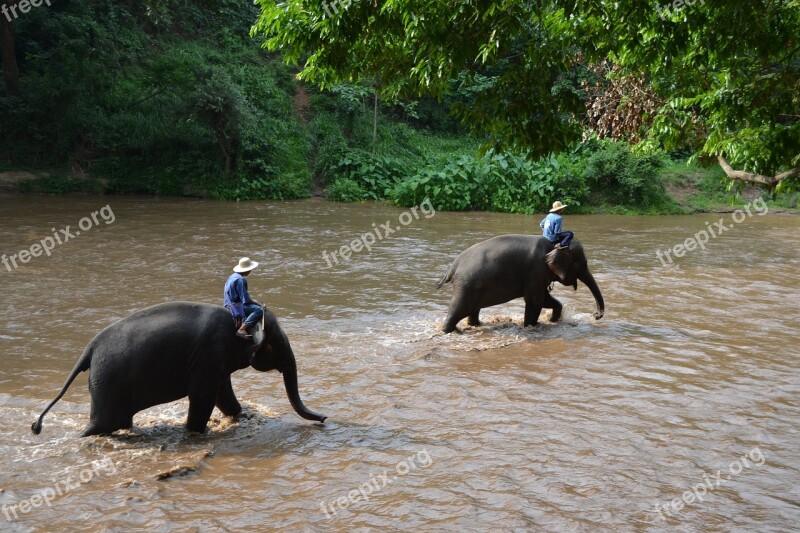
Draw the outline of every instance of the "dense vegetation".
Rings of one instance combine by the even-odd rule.
[[[705,2],[653,4],[634,1],[574,0],[426,2],[395,0],[377,6],[368,2],[348,2],[331,14],[320,0],[258,0],[262,12],[254,33],[263,36],[268,49],[284,52],[286,61],[303,66],[299,77],[324,87],[342,80],[371,80],[385,98],[401,98],[416,94],[443,95],[456,88],[474,91],[474,105],[458,103],[451,109],[494,149],[515,148],[537,157],[569,149],[588,128],[602,134],[635,142],[645,151],[687,149],[698,157],[717,160],[729,178],[788,189],[796,188],[800,180],[800,5],[797,0],[709,0]]]
[[[354,58],[365,45],[352,31],[343,37],[330,24],[332,20],[362,22],[372,5],[356,3],[327,17],[318,2],[262,3],[260,10],[249,3],[230,0],[74,0],[32,10],[12,22],[19,70],[18,86],[9,85],[5,60],[6,90],[0,97],[0,169],[40,170],[40,179],[23,183],[22,190],[54,193],[76,191],[204,196],[221,199],[293,199],[324,190],[327,197],[339,201],[375,199],[411,206],[429,197],[439,209],[541,212],[556,198],[573,205],[577,211],[676,212],[680,210],[667,194],[659,174],[689,156],[697,145],[694,139],[676,139],[669,147],[683,148],[667,156],[648,133],[655,121],[635,122],[650,144],[633,154],[615,131],[605,132],[588,107],[621,87],[613,78],[587,62],[574,61],[575,49],[562,50],[564,43],[545,40],[529,59],[534,63],[549,53],[549,69],[524,69],[507,54],[532,54],[531,44],[514,37],[509,48],[483,49],[483,63],[478,69],[466,68],[462,57],[434,81],[434,91],[408,91],[404,83],[422,79],[442,58],[433,54],[422,71],[407,72],[404,58]],[[282,37],[299,45],[268,53],[249,34],[256,20],[260,31],[278,31],[264,21],[271,9],[295,15]],[[361,70],[339,73],[314,52],[324,26],[334,48],[352,44],[337,66],[356,65]],[[291,61],[305,61],[305,71],[322,75],[320,87],[297,82]],[[557,25],[562,12],[548,12],[535,28],[571,35],[571,29]],[[778,168],[788,160],[774,149],[767,162],[754,170]],[[719,191],[727,180],[720,175],[704,182]],[[481,38],[484,27],[476,24],[463,38]],[[783,132],[780,153],[794,149]],[[372,60],[392,70],[369,70]],[[630,108],[627,116],[647,115],[639,108]],[[472,5],[465,1],[454,16]],[[313,58],[318,70],[308,70]],[[508,13],[520,15],[519,5]],[[523,2],[520,7],[539,13]]]
[[[2,157],[8,165],[59,167],[64,174],[101,176],[108,181],[102,187],[111,192],[143,192],[157,194],[201,193],[223,198],[249,192],[263,184],[265,197],[290,198],[307,194],[310,178],[306,161],[309,139],[299,127],[292,103],[293,85],[291,73],[256,47],[247,36],[255,11],[239,2],[186,1],[163,3],[105,1],[66,2],[35,10],[15,21],[17,54],[20,59],[21,83],[19,96],[0,98],[2,138],[15,140],[2,146]],[[81,186],[86,180],[50,180],[53,184]]]

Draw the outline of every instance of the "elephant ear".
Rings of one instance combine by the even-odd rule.
[[[567,266],[569,263],[569,251],[566,249],[560,249],[556,248],[547,253],[545,257],[548,267],[562,283],[565,281],[567,270]]]
[[[253,354],[258,353],[267,340],[266,330],[261,322],[260,322],[255,325],[253,332],[253,343],[252,350]]]

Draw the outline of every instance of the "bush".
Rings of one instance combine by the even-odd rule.
[[[395,185],[407,175],[409,171],[404,162],[389,156],[372,156],[363,152],[354,151],[341,159],[334,165],[331,171],[337,180],[343,178],[350,180],[358,186],[364,193],[364,199],[382,200],[392,193]]]
[[[576,154],[568,154],[543,158],[537,161],[532,161],[523,156],[505,153],[499,154],[489,153],[482,157],[474,155],[451,156],[438,163],[430,164],[413,176],[397,185],[393,195],[395,202],[404,206],[418,205],[427,196],[438,209],[458,211],[469,210],[480,210],[530,214],[541,211],[550,206],[554,198],[560,198],[578,206],[588,193],[588,189],[582,180]]]
[[[366,195],[365,191],[361,188],[357,182],[352,179],[345,177],[339,177],[327,188],[325,195],[330,200],[340,202],[353,202],[365,199]]]
[[[605,142],[597,151],[588,158],[583,174],[586,183],[599,199],[612,205],[638,208],[661,205],[670,202],[658,172],[664,166],[663,159],[654,155],[634,155],[623,143]]]

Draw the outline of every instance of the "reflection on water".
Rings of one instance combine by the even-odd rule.
[[[12,255],[109,204],[116,219],[99,225],[12,270],[1,268],[0,377],[0,522],[5,530],[40,531],[66,528],[239,530],[260,528],[323,531],[381,528],[484,531],[681,530],[792,530],[800,520],[797,376],[800,272],[800,223],[796,217],[752,217],[664,268],[655,253],[685,241],[719,217],[565,217],[582,242],[608,306],[603,320],[592,319],[593,299],[586,287],[554,289],[566,310],[560,323],[521,328],[523,305],[519,300],[482,312],[483,326],[447,336],[440,333],[452,289],[433,288],[454,257],[467,246],[496,234],[533,231],[540,217],[476,213],[443,213],[398,225],[403,210],[379,205],[334,204],[316,200],[276,204],[125,198],[0,198],[0,254]],[[331,417],[324,425],[308,423],[293,414],[278,373],[237,372],[232,381],[246,412],[235,422],[215,412],[206,435],[185,435],[186,400],[150,409],[136,416],[134,430],[109,437],[77,438],[88,419],[89,397],[83,374],[45,420],[43,434],[33,437],[28,426],[56,393],[87,343],[101,328],[139,308],[173,299],[218,303],[228,271],[243,254],[263,263],[249,278],[250,291],[278,314],[298,357],[301,393],[307,406]],[[338,249],[388,221],[401,229],[330,268],[322,253]],[[678,510],[671,503],[718,471],[732,478]],[[734,474],[730,467],[756,448],[764,457]],[[425,468],[407,462],[425,452],[431,459]]]

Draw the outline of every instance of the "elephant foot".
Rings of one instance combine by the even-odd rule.
[[[227,397],[218,399],[216,406],[222,413],[224,416],[236,418],[242,413],[242,408],[240,403],[234,398]]]
[[[198,424],[194,424],[186,423],[186,430],[188,433],[205,434],[207,430],[207,424],[203,424],[202,427]]]
[[[125,429],[131,429],[133,426],[132,421],[121,423],[102,423],[91,421],[81,434],[80,437],[85,437],[97,435],[110,435],[118,430]]]
[[[454,331],[458,331],[457,324],[458,321],[448,320],[444,325],[442,329],[442,330],[445,334],[450,333]]]

